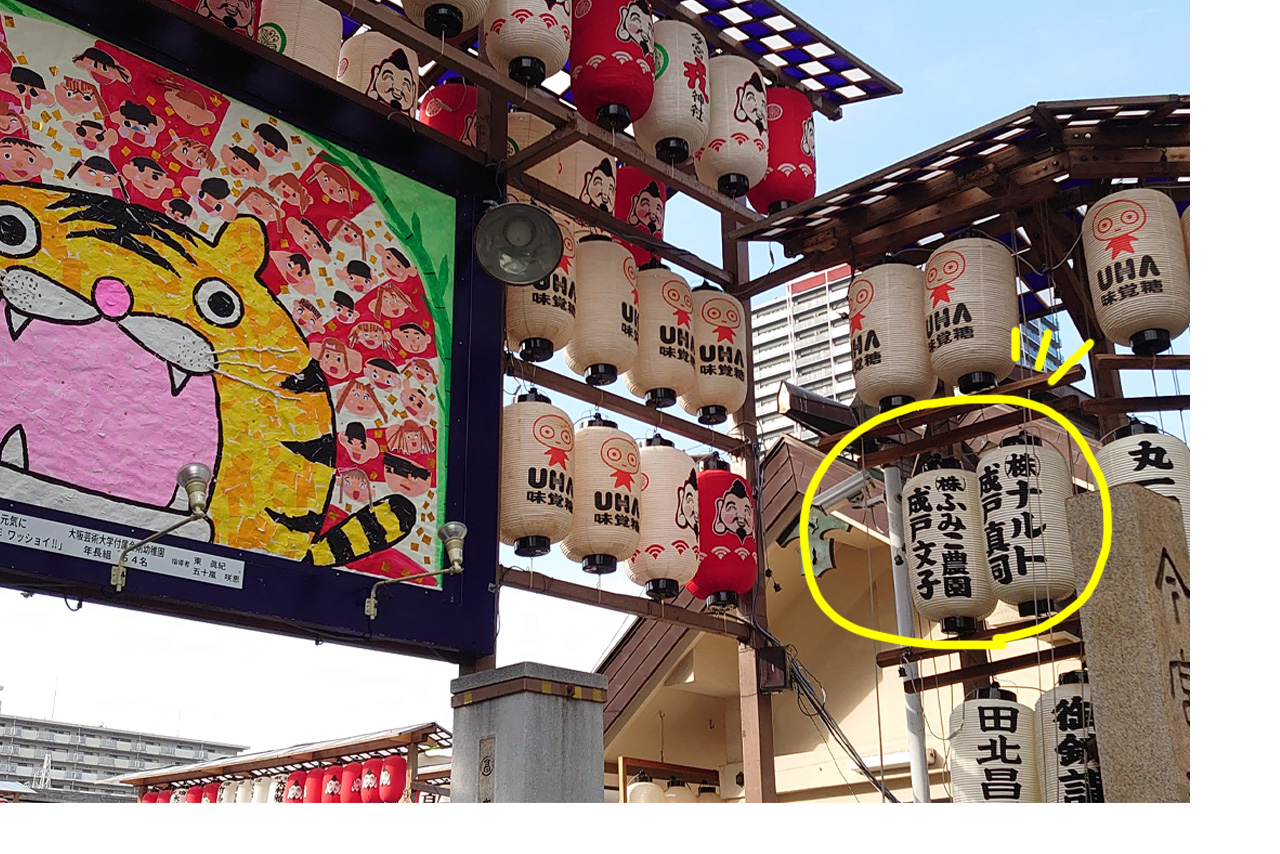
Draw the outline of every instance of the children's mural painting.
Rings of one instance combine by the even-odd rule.
[[[186,515],[186,498],[173,476],[186,462],[204,462],[214,471],[208,523],[183,528],[182,535],[313,564],[399,579],[440,565],[436,532],[444,507],[455,224],[455,200],[9,0],[0,3],[0,293],[6,327],[0,337],[0,498],[156,530]]]

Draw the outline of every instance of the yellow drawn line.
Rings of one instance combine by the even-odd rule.
[[[1052,342],[1054,332],[1050,329],[1046,329],[1042,337],[1036,361],[1034,367],[1034,371],[1043,371]]]
[[[1011,329],[1011,359],[1016,365],[1021,359],[1021,328],[1016,326]]]
[[[1085,357],[1095,344],[1094,339],[1089,339],[1076,350],[1068,360],[1051,375],[1048,384],[1051,386],[1056,385],[1067,372]]]

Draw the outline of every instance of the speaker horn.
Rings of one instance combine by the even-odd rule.
[[[478,260],[487,273],[505,284],[522,286],[534,284],[547,278],[560,263],[563,253],[563,238],[559,227],[549,213],[535,206],[523,203],[508,202],[494,207],[484,214],[476,228],[475,245]]]

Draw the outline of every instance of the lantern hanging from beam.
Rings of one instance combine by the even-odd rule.
[[[501,541],[514,547],[520,557],[537,557],[549,554],[552,543],[562,540],[570,530],[573,513],[573,476],[574,432],[572,422],[564,412],[551,404],[551,399],[532,389],[504,409],[502,429],[502,469],[499,511]]]
[[[271,795],[272,781],[272,777],[257,778],[253,782],[253,803],[269,803]]]
[[[352,36],[343,43],[338,66],[338,81],[358,90],[379,103],[412,116],[417,108],[419,77],[419,61],[415,51],[396,42],[379,32],[370,30]]]
[[[507,151],[508,157],[512,157],[549,135],[554,128],[551,124],[531,113],[513,110],[508,115],[508,140]],[[525,170],[526,175],[550,185],[560,187],[562,168],[563,152],[551,156]],[[579,190],[576,186],[571,189],[561,187],[569,196],[578,197]],[[518,176],[510,182],[516,186],[520,185]],[[520,194],[520,197],[527,199],[527,194]],[[512,190],[508,190],[509,195],[513,195]]]
[[[705,144],[710,128],[710,105],[708,75],[708,49],[704,37],[689,23],[668,19],[654,23],[653,30],[655,49],[655,87],[651,108],[633,124],[637,141],[641,148],[654,154],[661,161],[674,165],[684,163]]]
[[[652,12],[647,0],[579,0],[574,6],[573,36],[569,59],[573,100],[579,111],[602,128],[616,133],[622,131],[649,110],[654,94],[654,45]]]
[[[1081,670],[1064,673],[1059,678],[1059,684],[1042,694],[1035,707],[1037,753],[1043,798],[1046,803],[1101,803],[1105,801],[1097,750],[1092,698],[1087,671]]]
[[[1023,433],[1007,438],[980,456],[977,469],[987,561],[998,599],[1018,607],[1022,616],[1028,617],[1056,610],[1075,590],[1075,569],[1067,523],[1066,500],[1074,494],[1068,464],[1060,453],[1037,436]]]
[[[616,198],[614,214],[617,219],[646,232],[657,241],[662,240],[665,221],[667,190],[664,185],[652,179],[643,171],[631,166],[619,166],[616,177]],[[621,241],[632,253],[639,267],[643,267],[659,259],[648,249]]]
[[[693,290],[694,310],[694,339],[697,350],[697,377],[692,392],[679,398],[680,406],[691,415],[696,415],[701,424],[716,425],[728,420],[729,414],[741,408],[747,397],[746,368],[747,355],[743,346],[746,316],[741,302],[705,282]]]
[[[239,782],[237,786],[235,804],[249,804],[253,803],[254,795],[254,780],[247,779]]]
[[[304,797],[303,799],[305,803],[321,803],[323,799],[325,769],[319,767],[308,770],[304,785]]]
[[[203,802],[204,790],[204,785],[191,786],[187,791],[185,801],[189,804],[199,804]]]
[[[289,774],[286,782],[285,795],[285,804],[297,804],[305,802],[305,791],[307,779],[307,772],[299,770]]]
[[[235,803],[237,788],[238,790],[238,783],[231,781],[225,781],[219,784],[218,795],[218,803],[226,803],[231,804]]]
[[[731,197],[742,197],[764,178],[768,165],[767,97],[761,72],[751,60],[735,55],[723,54],[709,60],[710,118],[707,142],[695,155],[697,175],[700,181]]]
[[[1190,478],[1191,473],[1189,448],[1179,438],[1160,432],[1155,426],[1132,419],[1129,424],[1115,431],[1113,439],[1098,452],[1097,459],[1108,487],[1129,483],[1137,483],[1161,495],[1175,499],[1180,503],[1189,549],[1190,545],[1190,505],[1191,501]]]
[[[177,0],[178,5],[194,10],[201,16],[221,24],[233,32],[251,39],[256,38],[261,0],[239,0],[239,2],[223,2],[211,3],[206,0]]]
[[[165,804],[172,803],[172,799],[174,794],[174,789],[166,789],[158,791],[156,798],[156,803]]]
[[[664,794],[665,802],[671,804],[691,804],[699,802],[697,796],[691,788],[686,784],[673,777],[669,783]]]
[[[323,769],[321,780],[321,803],[341,803],[343,767],[339,765],[332,765]]]
[[[942,631],[952,634],[972,633],[978,630],[980,621],[991,615],[997,604],[984,549],[978,475],[963,469],[959,460],[935,456],[925,467],[924,471],[908,480],[903,488],[902,499],[905,515],[904,528],[908,566],[912,583],[912,597],[917,611],[922,617],[940,623]]]
[[[142,796],[139,803],[150,804],[158,803],[158,793],[155,791],[147,791]]]
[[[604,236],[592,235],[580,240],[577,251],[578,303],[573,337],[563,352],[566,365],[593,386],[609,385],[617,380],[618,374],[631,369],[637,357],[640,322],[636,263],[625,247]]]
[[[484,15],[480,35],[481,52],[492,66],[525,86],[538,86],[550,75],[562,70],[569,57],[572,28],[572,19],[568,0],[546,3],[529,0],[491,0]]]
[[[924,273],[914,266],[896,263],[888,263],[870,267],[855,276],[849,288],[850,335],[856,386],[859,396],[870,405],[877,405],[884,411],[933,396],[938,384],[930,360],[925,327],[920,321],[925,309]]]
[[[342,41],[342,15],[338,10],[317,0],[261,0],[257,41],[273,50],[310,67],[331,78],[336,76],[340,60]]]
[[[547,209],[559,227],[563,243],[563,253],[559,264],[549,277],[529,287],[507,286],[505,307],[507,347],[526,361],[541,362],[549,360],[555,352],[564,348],[572,338],[576,322],[577,306],[577,241],[573,238],[573,221],[558,211]]]
[[[633,366],[624,376],[625,384],[632,395],[644,399],[647,406],[658,408],[675,406],[678,396],[692,392],[696,379],[695,350],[692,323],[693,299],[687,281],[658,263],[638,272],[639,313],[643,321],[639,329],[638,352]]]
[[[972,697],[955,708],[950,717],[951,790],[954,803],[1037,803],[1041,801],[1039,773],[1035,745],[1035,716],[1032,710],[1016,702],[1016,693],[997,687],[977,689]]]
[[[701,560],[696,574],[686,587],[696,597],[707,600],[708,610],[721,612],[732,610],[739,605],[739,596],[753,589],[758,575],[758,565],[755,510],[749,484],[745,478],[731,471],[728,463],[716,455],[705,460],[697,477],[699,510],[699,548]]]
[[[341,803],[362,803],[363,771],[363,762],[350,762],[343,767],[341,786]]]
[[[380,788],[380,777],[384,760],[381,756],[364,761],[363,766],[361,797],[364,803],[381,803]]]
[[[272,780],[270,794],[270,802],[278,804],[284,803],[286,795],[288,782],[288,774],[280,774],[274,776]],[[222,802],[221,797],[219,802]]]
[[[634,781],[627,785],[627,803],[666,803],[664,788],[653,782],[649,775],[643,771],[638,773]]]
[[[924,306],[927,339],[933,371],[948,385],[958,385],[962,393],[971,393],[990,387],[1009,376],[1014,365],[1010,358],[1010,331],[1019,323],[1014,259],[1003,243],[984,237],[964,237],[946,243],[933,252],[926,265],[924,286],[926,299]]]
[[[217,803],[220,789],[220,785],[215,782],[198,787],[199,791],[199,803]]]
[[[1169,349],[1171,342],[1186,330],[1190,321],[1190,288],[1186,244],[1175,204],[1163,191],[1141,188],[1115,192],[1090,207],[1082,224],[1082,240],[1094,308],[1104,335],[1114,343],[1131,346],[1137,355],[1154,355]]]
[[[1190,254],[1190,207],[1188,204],[1181,217],[1181,223],[1188,264],[1188,270],[1189,272]]]
[[[768,167],[764,179],[751,189],[747,199],[758,212],[771,215],[814,198],[816,194],[816,156],[813,105],[802,92],[785,86],[769,87],[767,98],[768,134]]]
[[[418,120],[448,136],[473,147],[477,145],[478,88],[474,85],[453,77],[429,90],[418,111]]]
[[[407,757],[398,754],[386,757],[380,770],[379,785],[379,795],[382,803],[399,803],[404,796],[407,778]]]
[[[449,0],[443,3],[436,0],[404,0],[403,6],[407,18],[433,35],[450,38],[475,28],[480,24],[489,4],[488,0]]]
[[[571,560],[580,561],[584,571],[593,574],[606,574],[616,571],[618,561],[628,559],[639,546],[641,509],[640,455],[635,439],[617,429],[616,422],[606,421],[597,414],[576,432],[574,465],[575,501],[571,530],[561,543],[562,552]]]
[[[557,185],[565,194],[578,199],[588,205],[610,215],[614,214],[617,185],[617,169],[616,158],[606,154],[584,142],[577,142],[561,154],[561,170]]]
[[[697,572],[699,561],[698,479],[693,460],[668,440],[656,436],[645,441],[640,450],[641,483],[640,542],[626,569],[626,574],[633,583],[644,587],[645,595],[655,600],[673,599]]]

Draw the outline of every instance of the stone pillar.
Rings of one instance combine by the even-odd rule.
[[[451,803],[599,803],[603,784],[604,749],[603,736],[603,711],[608,681],[606,676],[528,663],[524,663],[457,678],[451,684],[454,711]]]
[[[1190,704],[1189,559],[1182,515],[1178,502],[1133,484],[1111,488],[1113,530],[1109,557],[1100,584],[1080,612],[1083,640],[1089,673],[1103,788],[1107,802],[1190,802]],[[1102,519],[1100,495],[1093,493],[1069,498],[1067,506],[1078,584],[1082,590],[1093,570],[1101,545]]]

